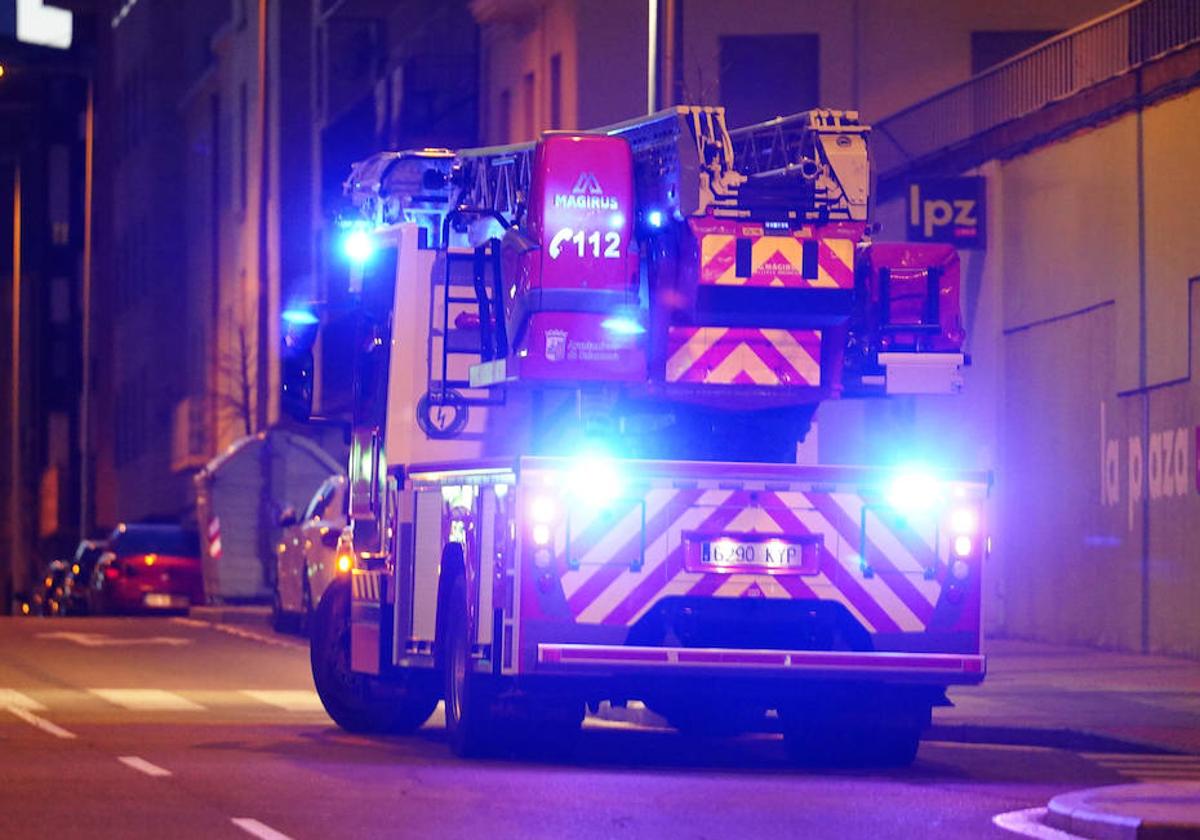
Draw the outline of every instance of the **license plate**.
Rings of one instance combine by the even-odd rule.
[[[146,607],[161,608],[186,608],[189,604],[189,599],[185,596],[181,596],[158,593],[148,593],[144,595],[143,602]]]
[[[782,573],[815,574],[819,571],[819,549],[821,541],[818,535],[801,540],[793,538],[748,535],[744,536],[696,537],[689,539],[688,564],[690,571],[735,573]]]

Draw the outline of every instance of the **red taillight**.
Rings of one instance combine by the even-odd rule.
[[[120,570],[114,566],[110,565],[104,569],[104,577],[109,580],[116,580],[120,575]]]

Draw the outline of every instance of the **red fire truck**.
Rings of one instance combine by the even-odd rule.
[[[946,246],[872,243],[868,218],[868,130],[853,112],[815,110],[729,132],[721,107],[688,106],[592,131],[550,132],[528,144],[492,148],[381,153],[355,166],[345,188],[356,213],[344,230],[364,326],[356,359],[350,518],[340,549],[349,573],[323,596],[314,623],[311,656],[316,689],[333,720],[353,731],[409,731],[421,725],[443,697],[449,743],[458,754],[479,754],[514,736],[568,744],[588,707],[637,701],[683,730],[737,732],[776,716],[793,755],[809,760],[908,763],[947,686],[981,681],[980,584],[986,552],[987,473],[893,465],[870,467],[800,465],[796,451],[823,399],[957,392],[964,360],[957,255]],[[284,407],[304,416],[311,363],[299,341],[284,365]]]

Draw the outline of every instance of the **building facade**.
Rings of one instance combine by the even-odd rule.
[[[95,526],[137,519],[190,520],[194,515],[193,474],[241,437],[290,423],[278,408],[281,313],[300,308],[318,314],[324,323],[317,348],[316,412],[335,421],[349,410],[356,323],[335,232],[343,182],[351,163],[383,147],[469,146],[476,141],[477,28],[464,2],[221,0],[128,0],[106,4],[97,135],[97,331]],[[302,428],[339,456],[345,444],[337,422]]]
[[[995,486],[985,619],[991,632],[1055,642],[1200,656],[1200,619],[1192,606],[1200,589],[1196,523],[1200,521],[1200,399],[1193,379],[1200,256],[1189,228],[1200,212],[1200,168],[1194,155],[1200,28],[1196,4],[1154,0],[1122,7],[1110,2],[967,4],[933,1],[733,3],[660,0],[657,102],[724,103],[734,126],[813,106],[857,108],[873,126],[874,211],[881,241],[907,238],[911,184],[961,176],[984,178],[984,247],[961,251],[970,365],[960,397],[828,401],[817,414],[816,450],[821,461],[946,464],[994,470]],[[583,128],[615,121],[647,110],[647,3],[605,4],[626,26],[592,26],[587,2],[542,3],[477,0],[472,7],[483,29],[484,137],[494,143],[521,141],[549,127]]]
[[[39,566],[47,559],[69,555],[77,539],[82,507],[91,507],[81,485],[87,464],[81,456],[82,417],[80,399],[84,367],[78,350],[82,336],[87,238],[84,203],[87,168],[89,82],[94,54],[91,21],[80,7],[74,21],[74,37],[69,46],[37,46],[17,42],[0,20],[0,169],[0,340],[3,355],[0,471],[0,612],[8,611],[13,595],[29,591]]]
[[[550,0],[474,0],[470,6],[481,27],[481,116],[483,141],[492,145],[529,140],[548,128],[592,128],[647,113],[651,7],[655,8],[655,104],[724,104],[732,127],[818,106],[857,110],[872,122],[959,81],[1049,36],[1119,5],[1115,0],[1071,0],[1064,2],[961,3],[950,0],[757,0],[743,4],[715,0]]]

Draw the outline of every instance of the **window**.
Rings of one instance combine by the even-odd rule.
[[[978,74],[1024,51],[1041,42],[1058,34],[1056,30],[1015,30],[1011,31],[984,31],[971,33],[971,45],[972,75]]]
[[[549,71],[550,82],[550,129],[562,129],[562,105],[561,72],[562,58],[561,53],[556,53],[550,57]]]
[[[498,105],[497,142],[501,144],[512,142],[511,127],[511,92],[507,89],[503,89],[499,95]]]
[[[721,102],[727,108],[727,123],[733,128],[816,107],[819,103],[819,36],[815,34],[780,34],[782,35],[728,36],[720,38],[720,63],[719,78]]]
[[[239,129],[240,133],[239,152],[239,207],[244,212],[248,205],[248,145],[249,131],[248,90],[246,82],[242,82],[239,91]]]
[[[524,120],[522,141],[534,138],[536,132],[535,123],[535,75],[531,72],[525,74],[523,78],[523,96]]]

